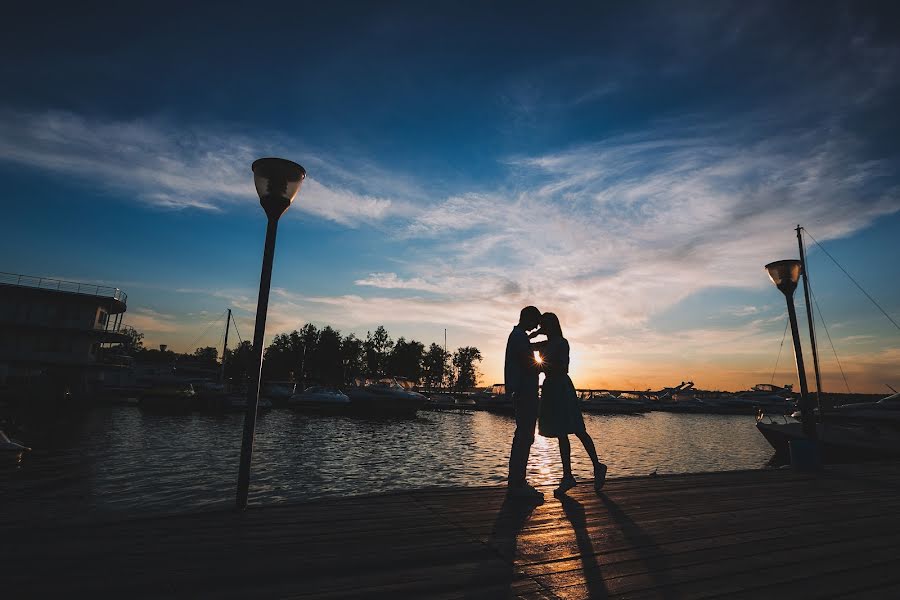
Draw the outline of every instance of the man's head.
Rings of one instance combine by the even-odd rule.
[[[529,331],[537,328],[540,322],[541,312],[534,306],[527,306],[521,310],[519,323],[524,329]]]

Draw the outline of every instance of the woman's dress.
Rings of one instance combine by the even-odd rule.
[[[538,428],[540,434],[546,437],[558,437],[586,431],[577,394],[573,384],[568,374],[569,360],[569,344],[565,338],[556,338],[543,344],[541,352],[545,377],[542,389]]]

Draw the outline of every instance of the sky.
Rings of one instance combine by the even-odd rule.
[[[309,175],[279,228],[266,340],[310,322],[361,336],[383,323],[392,335],[432,342],[479,347],[484,384],[502,380],[503,346],[522,306],[557,312],[572,347],[571,375],[578,387],[653,389],[691,379],[699,388],[740,390],[758,383],[796,383],[789,337],[781,349],[786,320],[785,301],[765,275],[763,264],[799,255],[794,228],[801,223],[895,320],[900,322],[900,282],[896,241],[900,226],[900,15],[890,2],[589,2],[579,3],[421,2],[334,3],[253,4],[134,3],[116,9],[77,2],[55,8],[26,4],[0,25],[0,173],[4,236],[0,236],[0,271],[115,285],[129,294],[125,323],[145,333],[145,343],[184,351],[221,343],[224,309],[234,309],[241,339],[251,339],[265,223],[249,165],[260,156],[280,156],[304,165]],[[814,294],[828,332],[818,329],[824,388],[832,391],[881,392],[900,385],[900,333],[809,238],[808,266]]]

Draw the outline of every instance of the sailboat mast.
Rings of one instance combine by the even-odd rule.
[[[228,338],[230,326],[231,318],[232,318],[230,307],[227,311],[226,328],[225,332],[221,368],[220,381],[224,386],[225,380],[226,353],[228,345]]]
[[[817,403],[821,411],[821,399],[822,389],[814,324],[813,317],[812,306],[810,298],[810,287],[804,247],[802,239],[802,227],[798,224],[796,230],[799,248],[799,253],[801,264],[801,272],[803,281],[804,295],[808,320],[810,342],[811,340],[814,369],[816,382],[817,398]]]

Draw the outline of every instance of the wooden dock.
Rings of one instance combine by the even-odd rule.
[[[896,563],[900,547],[900,465],[830,467],[818,476],[783,470],[706,474],[610,480],[601,496],[583,483],[561,501],[548,494],[546,503],[536,507],[505,501],[502,487],[438,489],[252,508],[242,515],[226,510],[172,516],[63,525],[20,523],[5,529],[0,547],[1,588],[7,597],[362,598],[766,598],[900,598],[900,570]]]

